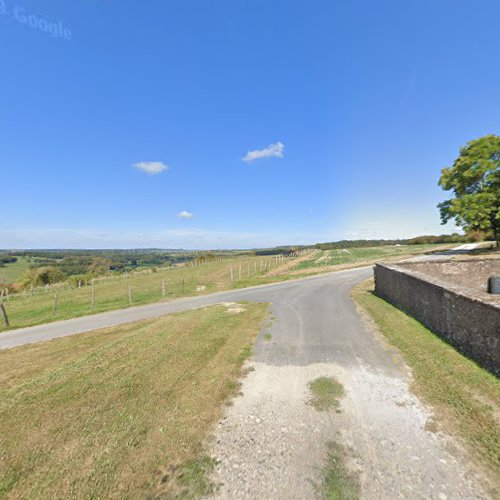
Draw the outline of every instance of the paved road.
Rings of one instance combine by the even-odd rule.
[[[348,285],[368,278],[372,273],[371,267],[367,267],[333,273],[280,283],[222,292],[196,297],[190,297],[101,313],[68,320],[59,321],[37,326],[18,329],[4,333],[0,333],[0,349],[9,348],[98,329],[159,316],[166,314],[209,305],[226,301],[248,300],[266,302],[274,302],[275,308],[288,310],[289,298],[300,296],[308,300],[303,304],[312,311],[318,311],[316,303],[323,304],[325,298],[331,297],[335,292],[341,301],[335,307],[341,311],[344,305],[349,299],[348,294],[344,293]],[[320,322],[321,314],[317,316]]]

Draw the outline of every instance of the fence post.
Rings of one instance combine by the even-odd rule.
[[[5,327],[9,327],[9,322],[7,314],[4,306],[3,303],[0,302],[0,311],[3,321]]]
[[[94,310],[95,302],[95,291],[93,283],[91,286],[91,310]]]
[[[9,288],[7,286],[6,291],[6,301],[9,302],[10,302]]]
[[[163,278],[161,281],[161,289],[162,297],[165,297],[165,281]]]
[[[129,305],[132,305],[132,290],[130,286],[128,288],[128,295]]]
[[[230,275],[231,283],[234,283],[234,279],[233,268],[231,264],[230,271]]]
[[[240,262],[239,267],[239,279],[241,279],[242,275],[241,277],[241,273],[242,267]]]
[[[57,311],[57,305],[58,303],[57,294],[54,294],[54,301],[52,315],[55,316]]]
[[[182,284],[182,294],[184,294],[185,288],[185,280],[183,277]]]

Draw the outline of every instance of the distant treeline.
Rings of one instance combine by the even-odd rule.
[[[20,279],[20,283],[24,286],[47,284],[68,279],[74,280],[87,279],[112,272],[118,273],[133,269],[169,266],[194,260],[198,263],[214,261],[221,257],[234,257],[240,255],[268,256],[273,255],[292,255],[302,250],[313,249],[323,250],[381,246],[388,245],[445,244],[450,244],[482,240],[485,235],[478,233],[462,235],[456,233],[451,235],[426,235],[408,239],[345,240],[334,242],[319,243],[314,245],[286,246],[241,251],[227,250],[203,251],[148,249],[129,249],[77,250],[69,249],[0,251],[0,267],[16,262],[18,257],[23,257],[29,262],[30,266]]]
[[[30,266],[19,279],[19,283],[24,287],[45,285],[68,279],[75,280],[86,280],[112,272],[119,273],[140,268],[150,268],[170,266],[194,260],[199,263],[213,261],[222,256],[228,257],[250,252],[213,251],[209,252],[200,252],[180,250],[135,249],[125,250],[118,249],[92,250],[52,249],[54,250],[28,250],[0,251],[0,267],[16,261],[18,257],[26,258]]]
[[[383,239],[369,240],[345,240],[327,243],[319,243],[313,246],[315,248],[323,250],[359,247],[368,247],[392,245],[406,245],[429,244],[446,244],[459,243],[471,241],[476,241],[476,237],[474,236],[461,235],[457,233],[450,235],[428,235],[420,236],[409,239],[399,239],[387,240]]]
[[[477,241],[481,241],[485,235],[477,233],[471,233],[467,235],[462,235],[456,233],[449,235],[425,235],[416,237],[409,239],[398,239],[344,240],[333,242],[318,243],[313,245],[291,246],[282,246],[278,247],[254,250],[256,255],[269,255],[284,254],[298,251],[306,249],[319,249],[324,250],[350,248],[371,247],[393,245],[441,244],[450,244]]]
[[[95,268],[97,263],[99,268],[105,267],[109,271],[122,271],[141,267],[166,266],[190,260],[196,256],[192,253],[176,251],[142,250],[121,250],[31,250],[15,251],[15,255],[27,258],[33,267],[52,266],[56,267],[66,275],[77,275],[87,273]]]
[[[17,262],[17,257],[12,255],[6,254],[2,255],[0,255],[0,267],[4,267],[6,263],[7,264],[13,263]]]

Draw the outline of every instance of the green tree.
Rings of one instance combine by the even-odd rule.
[[[33,268],[26,270],[23,274],[20,279],[21,286],[24,288],[31,286],[40,286],[55,283],[64,279],[65,277],[64,273],[56,267],[52,266],[42,266],[44,267]]]
[[[454,197],[438,205],[443,225],[452,219],[466,231],[477,231],[492,232],[498,247],[500,239],[500,136],[488,135],[470,142],[460,150],[460,154],[451,167],[442,169],[439,185],[445,190],[453,192]]]
[[[94,257],[88,267],[88,272],[98,275],[104,274],[110,271],[112,263],[110,259],[102,257]]]

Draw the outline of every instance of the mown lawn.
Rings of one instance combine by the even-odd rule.
[[[472,457],[479,463],[500,483],[500,380],[461,354],[417,321],[373,294],[373,281],[368,281],[354,289],[353,297],[374,320],[380,331],[392,345],[399,349],[413,373],[413,391],[433,408],[437,420],[431,425],[446,432],[459,435],[465,442]]]
[[[222,306],[214,306],[26,346],[0,352],[0,498],[145,498],[161,495],[166,497],[195,498],[212,490],[208,475],[214,461],[206,455],[203,443],[222,413],[223,407],[238,390],[243,361],[250,355],[253,342],[267,316],[267,304],[243,304],[244,312],[235,313]]]

